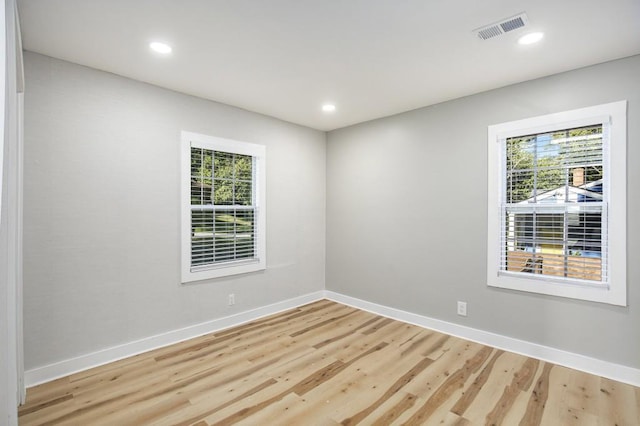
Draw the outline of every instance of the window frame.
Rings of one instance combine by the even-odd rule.
[[[185,131],[181,131],[181,138],[181,282],[185,283],[259,271],[266,269],[266,146]],[[216,151],[251,156],[253,160],[254,170],[253,169],[254,208],[255,257],[251,259],[243,259],[211,264],[205,267],[192,267],[191,246],[192,242],[191,227],[191,150],[191,146]]]
[[[626,259],[626,162],[627,100],[496,124],[488,126],[488,198],[487,285],[493,287],[611,304],[621,306],[627,306]],[[605,170],[605,191],[608,195],[606,210],[606,242],[608,249],[606,260],[607,276],[606,280],[596,285],[585,280],[557,279],[543,275],[534,274],[525,277],[520,274],[500,273],[500,262],[502,255],[500,235],[502,231],[501,210],[501,202],[505,189],[505,165],[504,141],[509,138],[584,126],[602,124],[608,127],[608,138],[603,149],[603,166]]]

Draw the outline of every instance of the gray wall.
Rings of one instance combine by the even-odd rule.
[[[640,224],[636,219],[640,203],[640,56],[624,59],[511,86],[330,132],[327,149],[327,289],[380,304],[633,367],[640,368],[640,249]],[[628,308],[490,288],[486,287],[487,201],[487,125],[624,99],[628,101]],[[468,318],[456,316],[457,300],[468,302]]]
[[[326,134],[250,112],[174,92],[55,59],[26,52],[24,234],[25,265],[24,286],[25,368],[29,369],[145,337],[255,308],[323,289],[325,266],[325,174]],[[185,130],[266,145],[267,149],[267,271],[188,285],[180,285],[179,207],[179,147],[181,130]],[[227,307],[227,294],[235,293],[236,305]]]

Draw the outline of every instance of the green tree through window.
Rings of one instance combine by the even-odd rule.
[[[255,237],[254,228],[254,213],[252,207],[254,203],[253,190],[253,160],[251,156],[191,147],[191,206],[203,206],[192,210],[192,265],[199,265],[230,261],[253,257]]]

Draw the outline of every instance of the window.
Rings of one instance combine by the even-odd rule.
[[[255,271],[265,269],[265,150],[264,146],[186,132],[182,132],[182,282],[187,282]]]
[[[626,305],[626,101],[602,105],[489,126],[488,251],[488,285],[505,288],[621,305]]]

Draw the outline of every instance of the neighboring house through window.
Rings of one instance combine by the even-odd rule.
[[[255,271],[265,269],[265,146],[186,132],[182,132],[182,282],[187,282]]]
[[[626,101],[489,126],[489,223],[488,284],[493,286],[622,305],[626,302]]]

